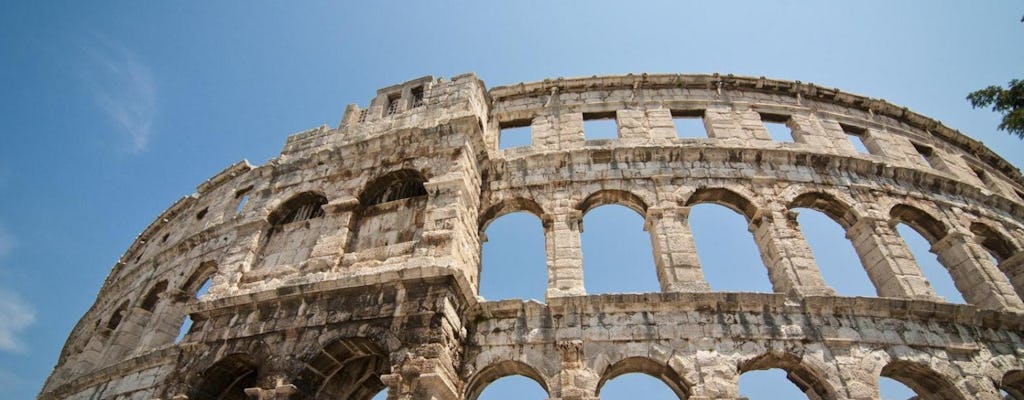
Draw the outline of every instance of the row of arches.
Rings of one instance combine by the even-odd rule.
[[[297,193],[274,207],[269,213],[267,219],[269,226],[261,239],[253,269],[268,269],[282,265],[297,266],[308,260],[317,242],[325,233],[346,229],[348,233],[343,251],[347,253],[353,253],[368,249],[415,241],[421,236],[424,223],[427,194],[424,184],[427,180],[419,171],[404,169],[385,174],[369,182],[358,196],[358,203],[347,221],[323,218],[329,201],[323,193],[314,190]]]
[[[697,252],[697,246],[711,247],[698,240],[693,244],[696,231],[691,223],[706,206],[722,206],[743,220],[726,221],[737,232],[747,227],[746,237],[723,245],[740,248],[739,242],[753,243],[767,273],[771,292],[792,292],[784,275],[795,273],[785,268],[818,270],[815,258],[829,259],[830,251],[811,253],[798,218],[805,214],[818,216],[816,225],[826,221],[838,227],[847,254],[853,249],[859,262],[860,279],[871,287],[870,291],[840,294],[938,299],[928,281],[950,281],[956,290],[942,292],[949,301],[962,302],[960,294],[971,304],[994,308],[1019,307],[1019,296],[1024,293],[1015,257],[1021,251],[1016,239],[995,226],[980,220],[971,221],[968,227],[960,227],[957,221],[941,220],[917,204],[897,202],[881,217],[866,215],[832,193],[815,191],[798,194],[782,206],[758,206],[747,196],[726,188],[705,188],[696,190],[684,200],[669,207],[661,206],[653,209],[639,196],[623,190],[600,190],[586,197],[570,209],[561,208],[552,214],[531,199],[519,198],[498,202],[481,212],[481,236],[484,240],[480,292],[487,298],[539,297],[535,288],[525,296],[508,295],[498,292],[496,297],[488,296],[494,286],[488,279],[505,282],[508,277],[502,270],[510,270],[519,275],[530,272],[523,266],[543,263],[547,294],[551,293],[568,258],[613,260],[620,245],[643,235],[653,256],[625,256],[613,267],[634,278],[641,276],[650,277],[654,269],[661,290],[671,289],[665,278],[681,265],[700,271],[686,276],[692,280],[714,277],[716,271],[699,268],[706,263],[704,251]],[[618,208],[611,238],[598,245],[598,251],[588,251],[587,235],[591,225],[591,214],[599,214],[609,208]],[[527,236],[516,226],[519,236],[490,232],[491,223],[501,226],[506,217],[520,226],[527,225]],[[915,234],[924,239],[927,252],[908,250],[904,239]],[[504,252],[491,250],[495,237],[510,236],[514,250]],[[926,271],[926,281],[915,266],[938,258],[938,273]],[[826,288],[812,294],[834,294],[819,275],[812,284]],[[707,281],[675,283],[708,290]],[[538,231],[544,240],[542,261],[537,255]],[[1016,293],[984,293],[1012,285]],[[992,280],[979,288],[975,277],[967,275],[980,275]],[[638,291],[620,286],[608,292]],[[578,236],[583,236],[582,254],[572,254],[580,248]],[[623,210],[632,210],[632,217],[622,218]],[[524,251],[522,244],[535,246],[532,252]],[[593,291],[588,281],[585,293],[601,293]],[[647,234],[628,235],[646,229]],[[632,266],[639,263],[645,265],[641,270]],[[672,226],[672,219],[680,220],[680,224]],[[590,273],[588,264],[581,275]],[[964,258],[974,264],[965,267]],[[986,268],[1001,273],[992,275]],[[588,253],[603,254],[591,258]],[[992,300],[992,296],[1008,298]]]
[[[254,388],[286,384],[294,386],[293,390],[300,398],[369,400],[386,399],[388,389],[383,378],[394,369],[385,349],[364,338],[337,340],[309,354],[302,355],[303,361],[291,370],[265,369],[267,354],[231,353],[218,359],[184,385],[189,398],[239,400],[251,398]],[[756,400],[788,394],[813,400],[849,398],[847,388],[835,387],[835,371],[826,366],[818,366],[791,353],[772,351],[737,363],[732,390],[717,384],[701,389],[701,394],[742,395]],[[610,400],[623,397],[624,392],[645,398],[690,398],[696,386],[674,366],[645,357],[632,356],[610,363],[595,373],[596,380],[591,388],[575,386],[574,390],[590,391],[588,395]],[[458,397],[470,400],[492,400],[504,398],[549,398],[559,396],[554,387],[564,394],[570,381],[559,380],[558,373],[549,376],[525,362],[506,359],[488,364],[469,376]],[[908,359],[893,358],[874,372],[873,383],[857,382],[877,394],[890,395],[907,394],[925,399],[964,400],[973,397],[955,379],[925,362]],[[1024,368],[1004,372],[988,389],[973,384],[971,390],[989,391],[1017,399],[1024,391]],[[722,376],[726,383],[731,377]]]
[[[829,372],[814,367],[792,354],[772,352],[739,363],[736,367],[736,379],[734,393],[748,399],[805,398],[812,400],[826,400],[848,397],[843,388],[834,387],[829,378]],[[628,357],[608,366],[601,372],[591,395],[609,400],[633,398],[686,399],[693,395],[694,383],[688,381],[672,367],[645,357]],[[945,375],[926,364],[915,361],[896,359],[884,365],[875,375],[874,382],[857,382],[861,389],[865,385],[875,391],[874,398],[913,398],[943,400],[963,400],[974,397],[956,384],[957,380]],[[502,360],[483,368],[467,381],[464,398],[468,400],[493,400],[511,398],[550,398],[553,394],[547,379],[538,370],[521,361]],[[1012,370],[1004,373],[1000,379],[991,381],[991,390],[1006,399],[1022,399],[1024,370]],[[722,391],[721,387],[705,389]]]
[[[133,353],[180,342],[192,327],[192,318],[184,313],[188,303],[195,301],[204,295],[211,285],[213,276],[217,269],[216,263],[209,261],[198,264],[187,277],[173,286],[168,279],[162,279],[150,285],[138,296],[121,300],[117,306],[96,318],[88,331],[75,336],[68,341],[73,344],[65,348],[62,358],[65,367],[62,371],[82,371],[116,362]]]

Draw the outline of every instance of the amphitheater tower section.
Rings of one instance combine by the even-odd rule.
[[[422,78],[378,90],[366,108],[349,104],[337,128],[323,126],[289,136],[279,156],[257,167],[243,160],[219,172],[159,215],[136,239],[112,269],[93,304],[72,331],[39,397],[45,400],[370,399],[383,393],[391,400],[475,400],[492,381],[515,374],[534,380],[553,400],[596,400],[607,381],[636,372],[657,378],[682,400],[738,399],[741,373],[778,368],[810,399],[877,400],[880,376],[901,381],[924,399],[1024,399],[1024,184],[1020,171],[976,141],[931,119],[887,102],[806,83],[729,75],[632,75],[548,80],[487,89],[473,73],[446,79]],[[644,217],[660,291],[651,293],[587,294],[581,244],[584,215],[599,206],[625,205]],[[485,229],[495,220],[514,211],[534,214],[543,226],[547,276],[545,301],[489,300],[479,295]],[[713,291],[706,279],[689,221],[691,208],[708,203],[724,206],[744,218],[772,289],[767,293]],[[796,218],[799,209],[812,209],[831,217],[844,231],[877,295],[868,297],[840,296],[825,280]],[[950,303],[937,294],[896,228],[905,224],[925,239],[966,303]],[[589,139],[586,127],[597,120],[613,128],[612,138]],[[530,138],[526,146],[506,146],[513,130]],[[679,135],[685,124],[698,135]]]

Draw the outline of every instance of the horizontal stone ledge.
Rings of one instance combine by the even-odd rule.
[[[664,312],[751,313],[794,314],[880,318],[890,318],[914,321],[945,322],[995,329],[1024,330],[1024,313],[981,309],[974,306],[911,299],[827,296],[796,298],[782,294],[731,292],[708,292],[704,293],[675,293],[609,294],[552,298],[547,302],[507,300],[481,302],[469,310],[470,319],[475,315],[500,318],[516,315],[521,311],[530,314],[549,314],[554,317],[572,314],[623,312]]]

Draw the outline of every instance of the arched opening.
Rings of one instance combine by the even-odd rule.
[[[1019,400],[1024,400],[1024,370],[1014,370],[1008,372],[1004,375],[999,383],[999,388],[1004,394],[1004,399]]]
[[[741,374],[740,385],[741,394],[748,395],[752,400],[765,399],[764,394],[771,394],[771,398],[807,398],[811,400],[824,400],[836,398],[835,391],[827,385],[824,375],[821,371],[816,371],[801,361],[800,357],[787,353],[770,352],[762,355],[741,364],[738,369]]]
[[[165,292],[168,284],[166,280],[162,280],[155,285],[146,295],[141,303],[140,308],[150,312],[154,311],[156,305],[159,300],[161,294]]]
[[[306,261],[322,232],[324,223],[324,211],[322,207],[327,203],[327,199],[322,195],[310,192],[304,192],[290,198],[269,214],[268,221],[271,225],[264,236],[257,261],[254,268],[267,268],[277,266],[294,266]]]
[[[600,390],[600,398],[603,400],[619,400],[652,399],[666,400],[671,399],[686,399],[687,397],[680,396],[673,391],[667,384],[655,377],[642,373],[626,373],[608,381]]]
[[[200,381],[189,397],[190,399],[205,400],[247,400],[250,398],[244,393],[244,388],[255,387],[258,379],[258,366],[251,356],[243,354],[232,354],[222,359],[202,372]]]
[[[957,288],[951,274],[938,260],[937,256],[931,252],[931,243],[920,231],[905,223],[899,223],[895,228],[910,251],[915,261],[920,268],[922,273],[936,293],[948,302],[962,304],[966,303],[961,292]]]
[[[814,209],[801,207],[794,210],[800,210],[796,220],[806,241],[810,247],[823,278],[828,285],[835,290],[838,295],[847,296],[877,296],[877,290],[871,281],[856,252],[851,241],[846,238],[846,229],[842,226],[827,213]]]
[[[879,376],[894,380],[912,390],[918,398],[933,400],[963,400],[955,386],[925,365],[913,362],[896,360],[884,366]]]
[[[739,381],[739,394],[749,400],[794,399],[817,399],[817,397],[809,397],[803,390],[788,379],[788,374],[785,370],[778,368],[769,368],[769,369],[749,371],[741,374]]]
[[[387,390],[380,377],[390,372],[390,363],[386,352],[369,340],[362,338],[351,338],[334,341],[325,346],[307,362],[306,367],[309,373],[302,374],[295,384],[306,393],[305,398],[322,399],[338,399],[371,400]]]
[[[704,277],[711,289],[715,291],[754,292],[772,293],[773,288],[759,250],[748,228],[748,220],[733,208],[717,204],[695,204],[689,212],[689,223],[693,236]]]
[[[686,399],[690,396],[689,386],[672,368],[644,357],[631,357],[619,361],[608,367],[602,375],[598,383],[595,395],[605,400],[624,399],[636,399],[638,393],[643,393],[643,398],[668,399],[673,398]]]
[[[545,399],[549,397],[547,386],[543,377],[533,368],[521,362],[509,360],[504,360],[488,366],[477,372],[467,383],[465,399],[470,400],[484,400]]]
[[[974,235],[979,244],[987,250],[991,255],[996,265],[1013,256],[1017,251],[1015,247],[1007,238],[991,227],[985,224],[979,222],[971,223],[970,230]]]
[[[654,263],[652,242],[650,235],[644,231],[644,216],[631,207],[614,204],[607,204],[584,209],[581,238],[584,269],[584,285],[588,294],[615,293],[642,293],[659,292],[660,288]]]
[[[129,300],[124,300],[115,310],[111,315],[107,322],[106,327],[109,331],[113,331],[119,326],[123,319],[127,315],[128,309]]]
[[[943,224],[924,211],[910,206],[900,204],[895,206],[890,210],[891,222],[910,251],[921,271],[937,294],[949,302],[962,304],[966,303],[962,293],[957,286],[950,271],[940,263],[936,254],[932,252],[932,246],[946,235],[947,229]]]
[[[547,287],[547,274],[545,240],[545,232],[540,219],[535,215],[528,212],[513,212],[499,217],[488,223],[482,239],[480,282],[479,287],[480,295],[489,300],[512,299],[533,299],[544,300]]]
[[[200,264],[200,266],[186,282],[182,287],[182,293],[192,293],[192,296],[187,299],[186,302],[195,301],[205,296],[212,284],[212,276],[216,269],[216,264],[211,261]],[[194,323],[191,315],[184,315],[183,320],[179,326],[178,332],[174,340],[175,343],[180,343],[191,330]]]
[[[898,400],[915,399],[917,396],[913,390],[896,380],[884,376],[879,378],[878,389],[879,387],[880,400]]]
[[[350,252],[357,252],[366,249],[386,246],[415,241],[422,234],[426,206],[428,198],[424,184],[426,180],[419,172],[411,170],[400,170],[385,175],[374,180],[368,184],[359,196],[359,206],[352,221],[348,248]]]

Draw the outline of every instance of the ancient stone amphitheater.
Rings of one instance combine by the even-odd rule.
[[[727,75],[635,75],[548,80],[487,89],[477,77],[468,73],[446,80],[427,77],[380,89],[365,110],[349,104],[337,129],[324,126],[289,136],[279,156],[258,167],[242,161],[218,173],[157,217],[113,267],[95,302],[72,331],[40,399],[368,399],[385,389],[389,399],[475,399],[491,381],[514,374],[534,379],[554,399],[598,399],[605,382],[625,373],[644,373],[661,380],[682,399],[738,399],[738,377],[746,371],[779,368],[811,399],[876,399],[880,376],[901,381],[926,399],[999,399],[1001,391],[1024,399],[1024,183],[1020,171],[976,141],[904,107],[807,83]],[[582,215],[606,203],[624,205],[643,215],[652,243],[660,293],[589,295],[584,291],[581,247]],[[483,231],[496,218],[519,210],[537,215],[544,226],[548,277],[545,301],[490,301],[479,296]],[[717,202],[746,217],[775,293],[713,292],[705,281],[688,222],[691,206]],[[794,207],[820,210],[844,228],[877,292],[877,297],[840,297],[825,282],[795,219]],[[950,304],[937,296],[894,226],[907,223],[925,237],[968,304]],[[584,120],[614,120],[618,139],[586,140]],[[503,129],[530,127],[531,145],[505,149],[499,143]],[[700,119],[707,133],[705,138],[678,138],[673,121]],[[793,141],[772,141],[764,123],[785,123]],[[193,321],[183,339],[175,339],[184,321]],[[205,281],[210,290],[196,298]]]

